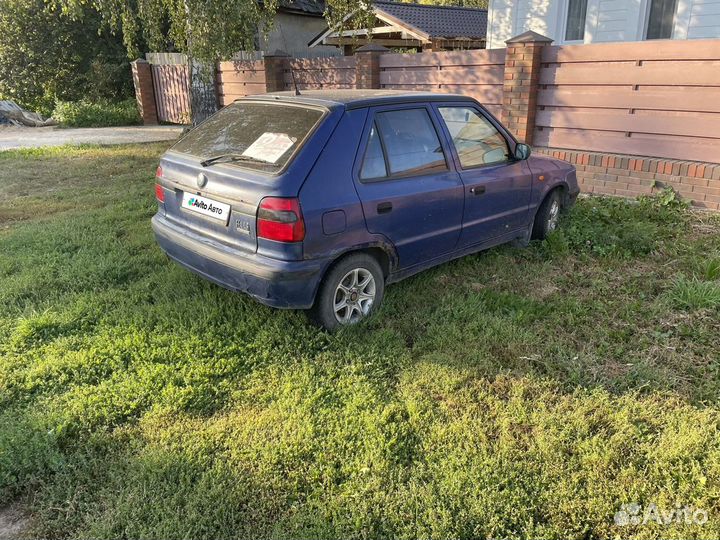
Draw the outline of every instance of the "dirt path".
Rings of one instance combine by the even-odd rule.
[[[16,540],[22,538],[28,526],[29,522],[16,507],[7,507],[3,508],[0,508],[0,540]]]
[[[110,144],[143,143],[177,139],[182,131],[182,127],[174,126],[129,126],[127,127],[97,128],[75,128],[63,129],[56,127],[31,128],[27,127],[0,127],[0,151],[12,149],[41,147],[46,146],[59,146],[69,144]]]

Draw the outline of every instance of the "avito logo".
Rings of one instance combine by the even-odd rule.
[[[204,201],[194,197],[188,199],[187,203],[189,207],[193,207],[213,213],[219,216],[223,215],[223,209],[211,203],[209,204]]]
[[[195,198],[190,198],[188,201],[188,205],[206,210],[208,209],[208,205],[203,201]]]

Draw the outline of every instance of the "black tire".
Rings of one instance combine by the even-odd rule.
[[[549,193],[542,203],[536,215],[533,226],[532,237],[533,240],[544,240],[550,232],[554,231],[557,227],[560,214],[562,207],[562,201],[560,189],[556,189]]]
[[[357,253],[346,256],[339,261],[327,272],[320,285],[314,305],[308,312],[309,317],[312,322],[328,330],[334,330],[343,325],[355,323],[370,316],[381,304],[384,294],[384,277],[383,272],[377,260],[370,255],[363,253]],[[364,280],[368,275],[372,276],[372,289],[369,282],[360,290]],[[336,316],[336,305],[341,305],[344,298],[346,307],[340,310]],[[347,287],[355,278],[356,287]],[[368,303],[368,296],[373,292],[373,299]],[[357,295],[353,297],[351,291],[355,291]],[[342,280],[344,287],[340,287]],[[347,319],[342,322],[340,318]]]

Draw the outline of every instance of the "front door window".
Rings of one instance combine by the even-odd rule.
[[[509,152],[507,141],[489,120],[475,109],[468,107],[440,107],[439,110],[448,129],[463,169],[467,169],[480,166],[500,163],[508,160]]]

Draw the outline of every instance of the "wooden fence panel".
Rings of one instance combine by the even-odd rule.
[[[505,49],[455,51],[409,54],[385,54],[380,57],[380,77],[381,89],[412,90],[447,93],[457,93],[473,97],[486,106],[491,113],[500,118],[502,111],[505,53]]]
[[[545,47],[543,51],[534,141],[538,145],[591,151],[610,152],[666,158],[706,161],[720,163],[720,69],[720,40],[669,41]]]
[[[151,65],[157,113],[159,121],[181,124],[190,123],[190,89],[189,66],[180,64],[172,65]]]
[[[249,95],[266,93],[266,80],[264,66],[264,62],[261,60],[254,61],[246,60],[230,61],[220,62],[217,67],[217,82],[218,94],[221,106],[227,105],[231,103],[236,99]]]
[[[318,89],[351,89],[356,87],[356,73],[355,69],[356,61],[355,56],[347,57],[305,58],[294,58],[290,60],[290,69],[284,74],[285,90],[293,90],[293,74],[299,90]]]

